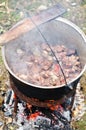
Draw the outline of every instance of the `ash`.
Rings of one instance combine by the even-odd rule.
[[[62,107],[60,105],[57,110],[53,110],[53,111],[47,108],[34,107],[33,105],[31,108],[31,109],[30,111],[27,107],[25,108],[26,103],[25,105],[25,103],[23,104],[24,103],[19,103],[18,106],[17,120],[17,124],[20,126],[19,129],[16,130],[73,130],[70,127],[70,123],[69,125],[70,119],[70,113],[71,112],[67,111],[64,112]],[[68,119],[66,117],[67,115]]]
[[[17,127],[16,130],[73,130],[70,124],[72,120],[74,121],[81,119],[81,118],[84,113],[86,109],[86,107],[84,103],[84,97],[81,91],[80,90],[80,84],[78,84],[77,87],[75,96],[74,101],[72,106],[71,108],[71,103],[73,99],[73,97],[68,98],[63,104],[57,106],[57,109],[53,110],[49,108],[44,108],[33,106],[30,105],[23,101],[19,99],[18,98],[17,113],[14,119],[14,113],[13,115],[14,107],[14,93],[12,89],[9,89],[6,94],[4,101],[4,104],[2,106],[2,110],[4,111],[4,115],[6,118],[11,117],[13,119],[12,122],[13,123],[17,125],[18,125],[18,129]]]

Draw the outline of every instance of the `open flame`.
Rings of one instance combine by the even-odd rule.
[[[36,119],[36,117],[40,115],[40,112],[37,112],[33,113],[28,116],[27,117],[28,120],[32,119]]]
[[[56,100],[49,100],[45,101],[47,107],[36,106],[32,105],[29,103],[23,101],[19,99],[15,93],[11,90],[8,91],[5,98],[2,110],[4,111],[6,117],[11,116],[12,116],[13,105],[14,105],[14,109],[15,111],[15,106],[18,107],[17,112],[16,118],[17,120],[17,124],[22,125],[22,129],[24,127],[25,129],[30,128],[30,130],[34,130],[34,128],[36,128],[40,129],[40,126],[42,130],[47,130],[48,128],[52,130],[56,129],[60,130],[60,127],[63,130],[73,130],[70,125],[71,121],[75,120],[74,121],[78,119],[79,120],[82,116],[82,115],[85,111],[83,110],[86,110],[85,106],[83,106],[84,96],[81,94],[80,89],[80,83],[77,87],[76,91],[75,98],[72,97],[73,95],[64,101],[63,103],[59,104],[58,103]],[[73,107],[71,106],[72,104],[74,98],[74,103]],[[71,107],[73,108],[71,110],[70,106]],[[79,101],[78,99],[77,97],[79,97]],[[79,116],[79,112],[81,113]],[[83,107],[83,108],[81,107],[82,105]],[[36,100],[38,99],[33,99]],[[15,105],[14,103],[15,101]],[[16,102],[17,101],[19,102]],[[16,104],[17,103],[19,104]]]
[[[63,109],[61,105],[57,105],[53,106],[50,106],[50,110],[52,110],[52,111],[60,109],[60,111],[63,111]]]

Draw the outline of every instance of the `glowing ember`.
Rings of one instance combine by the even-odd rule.
[[[34,113],[29,116],[27,116],[28,121],[29,120],[32,119],[36,119],[36,117],[40,115],[40,112],[36,112]]]

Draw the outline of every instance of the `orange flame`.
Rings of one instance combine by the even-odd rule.
[[[60,105],[56,105],[54,106],[50,106],[50,108],[53,112],[53,110],[57,110],[59,106]]]
[[[27,117],[27,119],[34,119],[41,114],[39,113],[41,112],[36,112]]]
[[[15,92],[13,98],[16,99],[17,98],[17,94],[16,96]]]
[[[26,105],[28,109],[31,109],[32,105],[31,106],[28,102]]]
[[[60,111],[63,111],[63,109],[61,105],[53,105],[49,107],[52,111],[60,109]]]

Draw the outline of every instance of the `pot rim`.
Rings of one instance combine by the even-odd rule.
[[[6,67],[6,68],[10,74],[23,83],[25,83],[25,84],[36,88],[45,89],[53,89],[60,88],[66,86],[66,84],[63,84],[58,86],[43,86],[32,84],[19,78],[19,77],[15,75],[8,65],[6,61],[5,54],[5,46],[2,46],[2,56],[4,63]],[[86,44],[86,37],[83,31],[76,25],[70,21],[64,18],[60,17],[58,17],[58,18],[54,20],[59,21],[60,21],[70,26],[76,30],[81,36],[85,42]],[[78,76],[69,82],[67,84],[69,86],[75,81],[80,78],[85,71],[86,69],[86,64],[85,64],[82,70]],[[20,20],[20,23],[19,21],[17,25],[22,22]],[[15,24],[14,28],[16,26]]]

